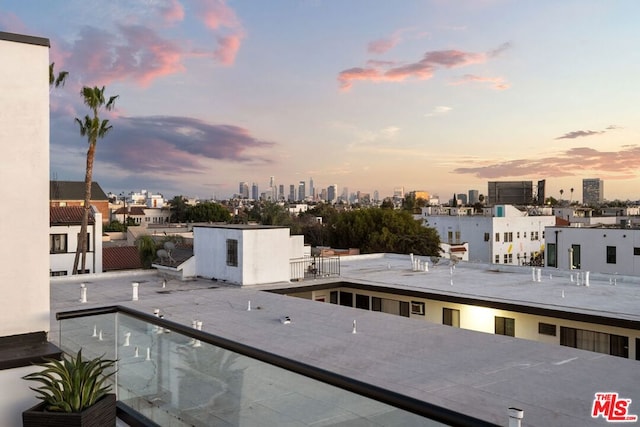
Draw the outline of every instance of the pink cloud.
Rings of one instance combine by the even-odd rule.
[[[156,78],[180,72],[184,70],[182,63],[185,54],[180,47],[171,41],[161,38],[154,30],[138,25],[118,26],[119,33],[115,34],[87,27],[81,31],[80,37],[72,47],[72,53],[69,58],[69,64],[75,70],[83,70],[85,84],[107,84],[111,82],[131,79],[144,86],[149,85]]]
[[[543,170],[545,176],[554,177],[572,176],[589,171],[607,176],[611,179],[625,179],[638,176],[638,171],[635,165],[640,161],[640,146],[627,146],[618,151],[601,151],[588,147],[575,147],[560,153],[556,156],[552,156],[536,159],[519,159],[496,163],[476,162],[477,166],[464,167],[455,169],[453,173],[472,174],[479,178],[489,179],[527,176],[538,174]]]
[[[500,90],[505,90],[509,88],[510,84],[506,82],[503,78],[499,77],[484,77],[468,74],[467,74],[449,84],[454,85],[458,85],[475,82],[492,84],[495,89]]]
[[[220,61],[224,65],[230,65],[234,63],[236,56],[241,44],[241,36],[236,34],[232,35],[218,37],[218,48],[214,53],[214,57]]]
[[[185,15],[184,9],[181,3],[177,0],[169,0],[168,4],[159,8],[160,13],[166,24],[172,24],[183,20]]]
[[[341,71],[338,75],[341,91],[349,90],[352,86],[354,80],[368,80],[376,82],[385,81],[403,81],[410,78],[415,78],[423,80],[432,78],[437,68],[452,68],[463,67],[475,64],[483,63],[508,48],[507,43],[488,53],[478,53],[455,50],[447,50],[426,52],[420,61],[396,66],[396,62],[386,61],[369,61],[367,68],[356,67]],[[495,88],[506,89],[508,86],[504,81],[493,80]],[[476,81],[481,78],[472,76]]]
[[[198,14],[205,23],[208,28],[213,29],[219,29],[220,27],[235,28],[239,28],[239,23],[236,15],[232,8],[227,6],[224,0],[197,0],[195,2]]]
[[[7,12],[0,12],[0,31],[22,34],[30,34],[29,30],[19,17],[13,13]]]
[[[380,39],[370,42],[367,49],[368,53],[377,54],[382,54],[387,52],[397,45],[399,41],[399,37],[393,36],[392,38]]]

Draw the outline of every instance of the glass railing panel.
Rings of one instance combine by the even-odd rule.
[[[62,320],[60,326],[63,349],[74,351],[81,345],[85,354],[104,354],[118,359],[117,384],[118,399],[160,425],[183,426],[244,426],[267,425],[313,426],[390,425],[434,426],[443,424],[279,367],[178,333],[119,312],[116,317],[112,314]],[[93,336],[94,325],[98,336]],[[102,330],[102,341],[98,335]]]

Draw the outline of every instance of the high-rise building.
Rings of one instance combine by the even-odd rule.
[[[604,181],[598,178],[593,178],[589,179],[583,179],[583,205],[594,205],[601,204],[604,200],[603,196],[604,188]]]
[[[305,181],[299,181],[298,192],[298,199],[302,201],[305,200],[306,196]]]
[[[315,198],[315,193],[314,182],[312,177],[310,177],[309,182],[309,192],[308,190],[309,195],[313,201]]]
[[[479,202],[479,191],[477,190],[468,190],[468,203],[472,205],[473,205]]]
[[[294,184],[290,184],[289,189],[289,193],[288,200],[292,202],[296,200],[296,193],[295,186]]]
[[[374,190],[373,195],[373,202],[378,202],[380,200],[379,195],[379,194],[378,190]]]
[[[270,176],[269,185],[271,193],[272,200],[277,200],[278,198],[278,190],[276,185],[274,176]]]
[[[240,198],[243,198],[248,199],[249,197],[249,187],[247,182],[240,182],[239,187],[239,192],[238,194]]]
[[[285,191],[284,190],[284,185],[282,184],[281,183],[278,187],[277,200],[284,200]]]
[[[336,202],[337,194],[337,186],[338,185],[334,184],[327,188],[327,202],[332,203]]]
[[[501,204],[522,205],[528,205],[534,202],[533,197],[533,185],[532,181],[496,181],[488,183],[488,204],[491,205]]]
[[[457,200],[463,205],[467,205],[468,203],[467,195],[463,193],[459,193],[461,194],[457,194]]]
[[[258,184],[254,182],[253,184],[252,182],[251,194],[251,198],[254,200],[258,200],[259,198],[259,193]]]

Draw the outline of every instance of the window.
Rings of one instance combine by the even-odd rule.
[[[490,240],[490,233],[484,233],[484,241],[487,242]]]
[[[512,242],[513,240],[513,233],[511,232],[504,232],[504,242]]]
[[[447,235],[448,243],[450,243],[451,244],[453,240],[453,233],[452,231],[448,231]]]
[[[338,291],[330,291],[330,301],[328,301],[332,304],[338,304]]]
[[[520,239],[520,234],[519,230],[516,234],[516,238],[519,239]]]
[[[556,336],[556,325],[547,323],[539,322],[539,334],[552,336]]]
[[[532,231],[531,234],[531,241],[538,240],[539,240],[539,235],[538,231]]]
[[[515,337],[515,319],[511,318],[502,317],[496,316],[495,319],[495,334],[510,336]]]
[[[64,276],[68,275],[67,274],[67,271],[51,271],[50,274],[51,277]]]
[[[636,344],[636,360],[640,360],[640,338],[636,338],[635,340]]]
[[[606,249],[606,263],[611,264],[616,264],[616,247],[614,246],[607,246]]]
[[[526,239],[527,237],[527,233],[525,232],[523,232],[523,238]]]
[[[634,256],[636,256],[640,255],[640,247],[635,247],[634,246],[633,251]]]
[[[495,233],[495,241],[498,242],[500,241],[500,235],[499,233]]]
[[[495,261],[493,261],[497,264],[501,263],[500,262],[500,255],[498,254],[495,255]]]
[[[234,239],[227,239],[226,241],[227,251],[227,255],[226,264],[229,266],[233,266],[238,267],[238,241]]]
[[[382,299],[378,297],[372,297],[371,300],[372,306],[371,310],[374,311],[378,311],[378,312],[382,311]]]
[[[50,253],[67,253],[67,234],[50,234]]]
[[[556,262],[557,257],[556,252],[556,244],[554,243],[547,243],[547,255],[548,257],[547,266],[553,267],[557,267]]]
[[[503,257],[504,260],[503,263],[506,264],[508,263],[508,254],[504,254]]]
[[[411,304],[411,314],[421,315],[424,316],[425,312],[425,303],[423,302],[412,301]]]
[[[353,294],[350,292],[339,291],[339,304],[343,306],[353,307]]]
[[[560,344],[566,346],[611,355],[628,358],[628,337],[598,332],[567,327],[560,327]]]
[[[581,259],[581,253],[580,249],[581,249],[580,245],[573,244],[571,245],[572,251],[572,267],[576,269],[580,269],[581,267],[581,262],[580,257]]]
[[[443,308],[443,325],[446,325],[460,328],[459,318],[460,320],[460,311],[456,309]]]
[[[461,233],[460,231],[456,231],[455,234],[455,243],[460,243],[461,237]]]
[[[369,310],[369,296],[365,295],[356,294],[356,308],[362,309]]]
[[[400,316],[406,317],[410,317],[409,312],[409,302],[407,302],[399,301]]]

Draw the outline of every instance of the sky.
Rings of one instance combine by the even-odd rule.
[[[107,193],[147,190],[165,195],[224,199],[238,192],[238,182],[257,183],[261,192],[267,190],[271,176],[288,191],[289,185],[313,178],[316,190],[335,184],[341,189],[391,196],[395,188],[426,191],[446,199],[474,188],[486,195],[488,181],[547,180],[547,196],[581,200],[583,178],[602,178],[605,199],[640,200],[640,50],[639,1],[541,0],[532,1],[498,0],[276,0],[272,1],[194,0],[0,0],[0,31],[46,37],[51,41],[50,58],[56,69],[70,72],[66,86],[51,90],[50,178],[83,181],[87,144],[74,120],[90,113],[79,94],[82,86],[106,86],[105,95],[118,95],[114,111],[101,113],[114,127],[98,144],[93,177]]]

